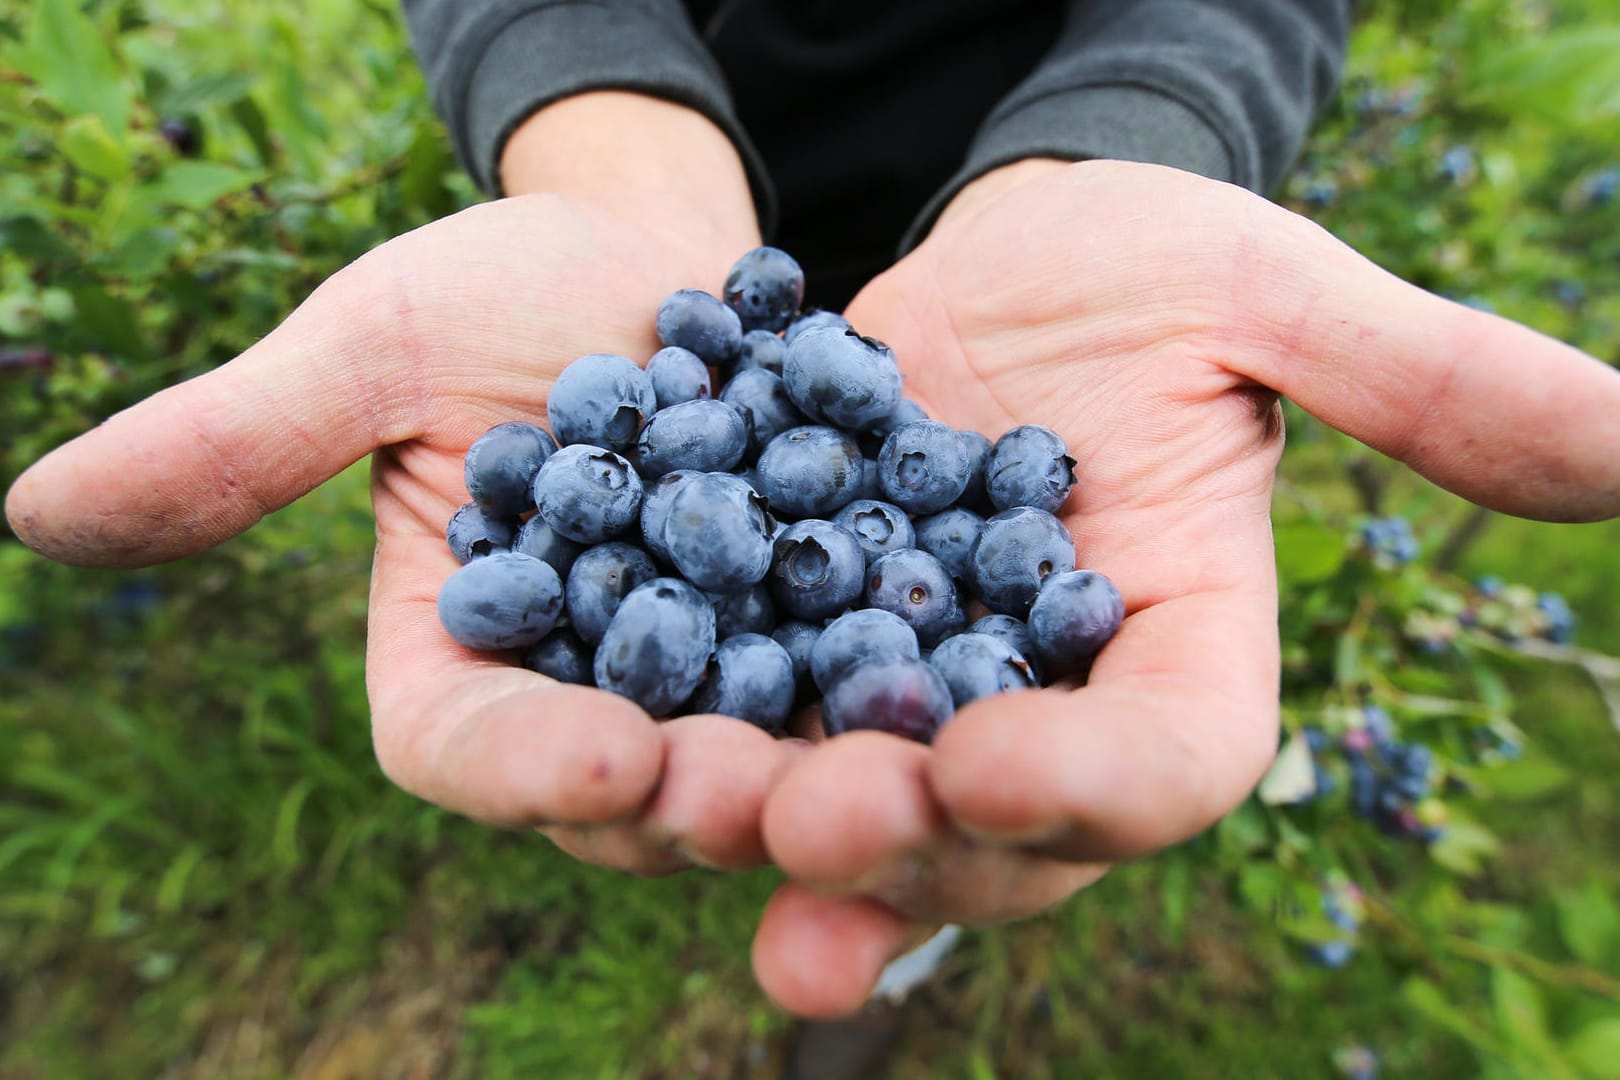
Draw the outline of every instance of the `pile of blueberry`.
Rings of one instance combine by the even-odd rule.
[[[721,299],[695,288],[676,291],[659,306],[655,328],[664,347],[643,366],[621,355],[593,354],[576,359],[559,376],[547,401],[550,433],[526,421],[500,424],[475,441],[464,460],[469,501],[448,522],[449,547],[463,566],[442,587],[440,619],[457,642],[478,650],[522,650],[522,664],[549,677],[619,693],[659,718],[697,712],[728,714],[780,734],[794,709],[820,698],[824,730],[878,729],[926,742],[955,710],[978,698],[1083,674],[1123,620],[1124,601],[1107,577],[1077,568],[1073,539],[1056,514],[1074,485],[1073,460],[1059,435],[1038,425],[1014,427],[996,441],[934,421],[903,394],[894,352],[829,311],[801,311],[805,279],[796,261],[778,249],[763,247],[745,254],[728,273]]]
[[[1342,753],[1349,774],[1349,803],[1355,814],[1374,823],[1386,836],[1412,838],[1429,844],[1444,836],[1447,817],[1444,803],[1432,794],[1436,760],[1427,745],[1399,742],[1391,716],[1379,705],[1367,704],[1359,710],[1359,725],[1350,728],[1337,740],[1319,728],[1307,728],[1304,733],[1311,750],[1316,771],[1316,798],[1330,794],[1338,785],[1324,760],[1336,751]]]

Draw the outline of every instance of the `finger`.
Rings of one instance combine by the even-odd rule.
[[[6,497],[6,517],[20,540],[55,560],[81,565],[132,567],[182,557],[233,536],[353,463],[377,446],[414,436],[423,410],[423,368],[408,355],[410,306],[402,281],[374,258],[357,263],[326,282],[276,330],[227,365],[156,394],[47,455],[19,478]]]
[[[1235,350],[1235,370],[1281,392],[1335,427],[1406,463],[1433,481],[1479,504],[1521,516],[1567,521],[1594,520],[1620,514],[1620,374],[1593,357],[1517,323],[1449,301],[1402,282],[1302,218],[1256,199],[1246,246],[1233,269],[1244,299],[1237,309],[1252,312],[1256,321],[1245,330],[1262,348]]]
[[[599,826],[549,827],[541,830],[563,850],[593,864],[643,876],[658,876],[696,865],[719,870],[738,870],[761,865],[767,860],[759,823],[767,794],[795,756],[810,748],[800,740],[777,740],[751,724],[727,716],[703,715],[679,718],[660,725],[666,748],[662,778],[649,802],[633,820]]]
[[[439,536],[385,531],[380,534],[369,615],[367,672],[375,750],[385,772],[403,788],[451,810],[491,823],[514,827],[548,824],[597,824],[631,818],[651,799],[664,769],[665,742],[657,724],[629,700],[591,688],[559,684],[513,664],[510,656],[477,653],[460,646],[445,632],[437,616],[436,596],[456,565]]]
[[[752,956],[755,977],[768,995],[789,1013],[808,1018],[831,1018],[852,1013],[865,1004],[884,966],[925,937],[927,932],[878,903],[867,899],[819,896],[791,882],[780,887],[767,904],[755,937]]]

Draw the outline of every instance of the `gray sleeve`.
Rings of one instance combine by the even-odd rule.
[[[685,105],[705,115],[725,132],[742,156],[762,222],[767,228],[774,217],[774,199],[763,164],[738,121],[721,70],[702,43],[679,0],[401,0],[413,47],[424,70],[436,110],[448,127],[463,165],[485,191],[500,194],[498,163],[507,138],[524,119],[546,104],[583,91],[608,88],[635,91]]]
[[[961,168],[924,209],[904,238],[903,251],[919,243],[949,200],[969,182],[999,166],[1030,157],[1131,160],[1168,165],[1263,192],[1279,182],[1297,155],[1316,113],[1337,87],[1349,34],[1353,0],[1106,0],[1100,3],[1075,0],[1058,41],[1034,72],[997,105],[980,129]]]

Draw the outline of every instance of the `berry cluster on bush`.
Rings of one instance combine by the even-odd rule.
[[[445,583],[437,604],[444,627],[461,645],[480,650],[522,650],[522,663],[549,677],[618,692],[659,718],[694,712],[727,714],[780,734],[793,710],[819,698],[827,734],[870,727],[926,742],[954,711],[979,698],[1084,675],[1125,616],[1123,599],[1106,576],[1077,567],[1073,539],[1057,515],[1075,483],[1075,461],[1057,433],[1038,425],[1016,426],[995,440],[933,420],[902,392],[902,376],[892,350],[833,313],[802,309],[804,274],[788,254],[767,246],[745,254],[730,271],[720,297],[692,288],[670,294],[653,319],[662,348],[643,365],[616,353],[583,355],[562,371],[548,397],[547,430],[522,420],[498,425],[472,443],[464,463],[469,497],[446,526],[449,547],[463,567]]]

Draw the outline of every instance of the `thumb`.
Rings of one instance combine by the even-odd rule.
[[[414,437],[421,384],[409,378],[405,296],[401,279],[372,255],[324,282],[282,325],[231,363],[154,395],[50,453],[21,475],[6,496],[6,518],[21,541],[52,559],[77,565],[128,568],[180,558],[228,539],[322,483],[378,446]]]
[[[1559,521],[1589,521],[1620,514],[1620,373],[1587,354],[1512,321],[1440,298],[1389,274],[1303,218],[1272,206],[1279,219],[1256,231],[1265,249],[1251,255],[1275,274],[1252,310],[1259,316],[1254,331],[1262,347],[1233,367],[1252,379],[1281,392],[1338,429],[1406,463],[1431,480],[1480,505],[1520,516]]]

